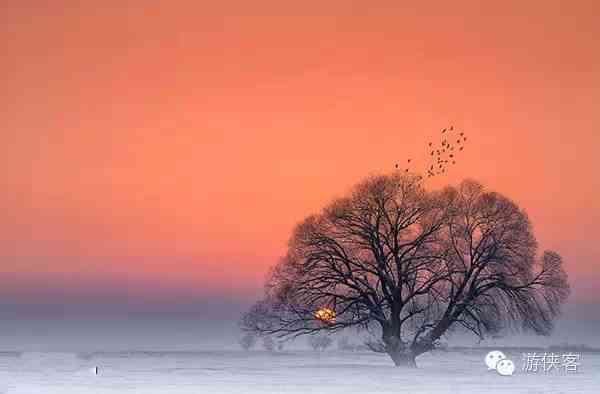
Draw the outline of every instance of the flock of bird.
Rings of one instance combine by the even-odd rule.
[[[441,130],[439,143],[428,142],[428,156],[429,160],[424,173],[425,177],[429,178],[444,174],[446,173],[451,165],[455,165],[457,157],[464,149],[467,138],[464,132],[455,130],[453,126]],[[406,168],[404,169],[407,174],[410,170],[409,166],[413,159],[408,159]],[[395,168],[400,170],[400,165],[396,163]]]

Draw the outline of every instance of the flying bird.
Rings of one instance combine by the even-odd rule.
[[[431,161],[426,165],[424,177],[429,178],[444,174],[448,171],[449,173],[449,166],[457,164],[458,157],[457,159],[458,152],[463,150],[466,140],[465,133],[459,129],[455,129],[454,125],[441,129],[441,134],[438,142],[428,141],[427,144],[427,151],[430,152]],[[458,132],[456,136],[452,133],[454,131]],[[412,159],[408,159],[408,163],[412,163]],[[456,143],[451,139],[452,138],[456,138]],[[444,134],[450,135],[450,138],[445,135]]]

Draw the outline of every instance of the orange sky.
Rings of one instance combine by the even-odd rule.
[[[596,154],[600,141],[600,50],[599,3],[595,1],[483,2],[425,2],[317,1],[180,1],[130,2],[110,0],[84,5],[55,1],[43,7],[36,1],[8,1],[2,5],[0,29],[2,94],[0,100],[2,174],[0,200],[0,290],[4,296],[31,302],[52,295],[98,297],[119,290],[141,298],[160,290],[161,294],[257,295],[267,269],[283,253],[292,226],[368,174],[391,170],[396,159],[425,159],[425,145],[446,125],[455,124],[471,137],[465,154],[447,178],[431,183],[432,188],[470,176],[517,200],[529,212],[542,245],[562,252],[573,281],[575,301],[593,301],[591,284],[600,280],[597,221],[600,217],[600,183]]]

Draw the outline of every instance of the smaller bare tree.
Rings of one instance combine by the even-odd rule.
[[[277,341],[276,347],[278,352],[282,352],[284,350],[285,346],[285,345],[284,341]]]
[[[332,344],[333,340],[330,336],[326,335],[313,335],[309,337],[308,341],[310,346],[316,351],[323,351],[329,347]]]
[[[275,346],[276,348],[275,342],[271,336],[267,336],[263,337],[263,342],[262,344],[264,349],[267,351],[272,353],[275,352]]]
[[[249,332],[248,332],[240,338],[239,341],[240,346],[246,351],[248,351],[255,345],[257,340],[256,336]]]
[[[356,350],[356,346],[350,342],[349,338],[345,336],[337,340],[337,347],[339,351],[348,352],[352,352]]]

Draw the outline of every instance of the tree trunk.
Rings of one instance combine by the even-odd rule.
[[[389,328],[384,330],[382,338],[382,341],[385,346],[385,350],[394,362],[395,366],[399,367],[416,368],[416,353],[405,343],[403,343],[400,337],[399,329],[394,330]]]
[[[390,352],[388,353],[392,359],[396,367],[417,368],[416,361],[416,356],[412,351],[408,350],[406,351],[402,351]]]

